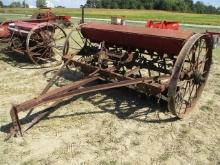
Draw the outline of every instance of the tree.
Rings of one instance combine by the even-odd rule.
[[[84,6],[91,8],[100,8],[101,6],[101,0],[87,0],[86,5]]]
[[[96,8],[102,8],[101,0],[96,0]]]
[[[207,6],[207,10],[206,8],[207,13],[211,14],[218,13],[218,9],[211,5]]]
[[[56,8],[66,8],[63,6],[59,6],[61,5],[54,7]]]
[[[46,0],[36,0],[36,6],[39,8],[48,6],[47,5]]]
[[[119,8],[118,3],[116,2],[112,2],[111,7],[112,9],[116,9]]]
[[[137,9],[138,5],[138,1],[136,0],[129,0],[129,9]]]
[[[101,2],[101,6],[104,8],[111,8],[111,0],[102,0]]]
[[[3,3],[4,2],[0,1],[0,7],[4,7]]]
[[[193,0],[185,0],[185,4],[187,5],[188,9],[188,11],[192,11],[193,9],[193,4],[194,6]]]
[[[22,6],[25,8],[29,8],[29,6],[26,2],[25,4],[25,0],[22,2]]]
[[[203,3],[204,2],[199,1],[195,3],[194,4],[194,0],[87,0],[86,5],[86,7],[95,8],[111,8],[116,9],[114,8],[127,9],[152,9],[161,10],[172,11],[187,12],[204,13],[208,13],[212,14],[215,13],[220,14],[220,9],[210,5],[208,6]]]
[[[194,5],[193,10],[195,11],[193,12],[200,13],[205,13],[206,11],[206,7],[204,3],[200,1],[197,1]]]
[[[16,2],[12,2],[9,6],[9,7],[14,8],[21,8],[22,6],[20,2],[18,1],[14,1]]]
[[[150,10],[154,8],[155,0],[151,0],[145,1],[146,0],[141,0],[140,3],[143,4],[144,8],[146,9],[150,9]]]

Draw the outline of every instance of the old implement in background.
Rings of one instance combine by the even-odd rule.
[[[180,28],[180,26],[178,22],[168,21],[160,21],[148,20],[146,24],[146,27],[149,28],[153,28],[166,29],[179,30]]]
[[[8,28],[8,24],[12,22],[10,21],[4,21],[6,22],[2,22],[0,25],[0,41],[1,43],[6,42],[7,43],[9,41],[11,34]]]
[[[71,16],[65,16],[61,15],[63,16],[58,15],[60,16],[55,15],[55,14],[52,10],[51,8],[39,8],[39,10],[37,12],[33,13],[33,14],[29,20],[31,21],[29,22],[33,22],[34,19],[37,22],[48,22],[53,23],[62,24],[67,27],[71,26],[71,20],[70,22]]]
[[[37,22],[31,22],[18,21],[14,22],[8,22],[1,25],[0,31],[0,35],[3,41],[7,41],[9,47],[12,51],[17,52],[24,55],[27,55],[32,62],[38,66],[43,67],[48,67],[60,65],[62,62],[62,52],[66,36],[67,36],[65,32],[62,28],[57,25],[46,22],[41,23]]]
[[[30,18],[24,19],[10,20],[6,20],[2,22],[0,22],[0,27],[1,29],[3,24],[4,26],[8,25],[10,23],[20,21],[34,23],[42,23],[46,22],[51,23],[55,23],[59,25],[65,25],[63,26],[67,27],[71,26],[71,16],[63,15],[56,15],[51,8],[38,8],[40,9],[35,12],[34,12]],[[3,35],[0,35],[0,39],[1,37]]]
[[[195,33],[188,31],[181,31],[168,29],[137,27],[96,23],[84,23],[75,27],[67,37],[63,51],[63,58],[65,63],[61,68],[54,76],[39,96],[20,104],[13,106],[10,112],[12,120],[12,124],[10,132],[14,136],[20,133],[21,135],[49,113],[49,111],[43,111],[37,115],[29,125],[24,129],[21,128],[21,124],[19,118],[19,113],[28,111],[28,114],[32,113],[34,108],[44,105],[45,106],[49,104],[53,106],[67,99],[84,94],[121,87],[127,87],[145,94],[153,95],[162,100],[166,101],[168,110],[175,116],[182,118],[186,116],[194,107],[202,92],[207,81],[212,61],[213,38],[211,33]],[[82,75],[79,79],[61,87],[54,89],[54,85],[60,79],[61,73],[66,68],[70,69],[70,73],[78,71]],[[91,83],[99,80],[102,84]]]
[[[62,52],[66,36],[65,30],[56,24],[64,24],[66,27],[71,25],[70,19],[72,18],[69,16],[56,16],[50,8],[40,8],[37,12],[33,14],[31,18],[23,20],[15,20],[5,21],[0,24],[0,43],[9,43],[9,47],[14,51],[27,55],[32,62],[38,66],[43,67],[47,67],[56,66],[62,63]]]

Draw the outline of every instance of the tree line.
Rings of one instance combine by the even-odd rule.
[[[23,8],[21,7],[29,8],[29,5],[23,1],[22,3],[19,1],[14,1],[10,4],[6,6],[6,4],[5,6],[1,0],[0,1],[0,8],[3,7],[18,8]],[[41,7],[47,7],[47,3],[46,0],[36,0],[36,7],[40,8]],[[57,8],[63,8],[63,6],[57,6]]]
[[[211,5],[207,5],[200,1],[198,1],[194,3],[193,0],[87,0],[86,5],[84,6],[91,8],[100,8],[119,9],[139,9],[158,10],[172,11],[185,12],[202,13],[213,14],[220,14],[220,7],[216,7]]]
[[[21,7],[29,8],[29,6],[26,2],[25,4],[25,1],[19,2],[21,1],[14,1],[10,4],[8,5],[4,5],[2,1],[0,0],[0,8],[6,7],[13,8],[23,8]]]
[[[19,8],[26,7],[24,8],[29,8],[29,5],[23,1],[22,3],[19,1],[14,1],[10,4],[8,6],[4,5],[2,1],[0,0],[0,7],[4,7],[17,8],[15,7]],[[47,7],[47,5],[46,0],[36,0],[36,6],[39,7]]]
[[[193,0],[87,0],[85,6],[91,8],[100,8],[121,9],[139,9],[158,10],[173,11],[184,12],[199,13],[216,14],[220,14],[220,7],[216,7],[211,5],[207,5],[200,1],[198,1],[194,3]],[[5,6],[1,0],[0,1],[0,7],[16,7],[21,8],[19,7],[24,7],[28,8],[30,6],[24,2],[26,1],[21,2],[19,1],[13,1],[10,5],[6,6]],[[46,7],[46,0],[36,0],[36,6],[39,7]]]

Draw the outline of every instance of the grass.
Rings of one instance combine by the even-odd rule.
[[[204,14],[183,13],[173,12],[162,11],[150,10],[139,10],[117,9],[86,9],[85,11],[86,17],[95,18],[108,18],[111,16],[119,15],[124,16],[127,18],[125,19],[131,20],[144,21],[149,19],[164,20],[168,20],[177,21],[183,23],[197,24],[216,25],[220,25],[220,15]],[[24,14],[31,15],[32,13],[37,11],[39,9],[31,9],[15,8],[17,9],[11,8],[0,8],[0,13],[20,14]],[[62,9],[58,8],[52,10],[58,15],[67,15],[76,17],[80,17],[81,15],[81,9],[76,9],[70,8]]]
[[[214,53],[213,53],[216,58],[220,59],[220,44],[219,42],[218,48],[214,50]]]

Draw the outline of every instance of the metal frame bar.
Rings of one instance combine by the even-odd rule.
[[[144,88],[149,89],[152,93],[156,95],[163,92],[168,88],[168,84],[160,84],[161,80],[166,80],[170,78],[170,76],[150,77],[135,78],[126,77],[122,75],[113,72],[107,69],[103,69],[83,63],[78,62],[71,59],[70,63],[73,63],[76,67],[80,67],[82,71],[89,73],[87,78],[82,79],[71,83],[67,85],[57,89],[44,93],[38,97],[30,100],[18,105],[14,105],[11,110],[10,113],[12,121],[12,126],[10,130],[11,136],[15,136],[19,133],[22,136],[25,131],[26,131],[35,124],[45,117],[49,112],[43,112],[34,119],[29,125],[23,132],[19,120],[20,120],[18,115],[20,112],[24,112],[34,108],[41,105],[52,102],[55,102],[55,105],[63,100],[67,99],[84,94],[116,88],[123,87],[128,87],[130,86],[143,89]],[[92,85],[88,84],[97,80],[103,80],[106,82],[104,84]]]

